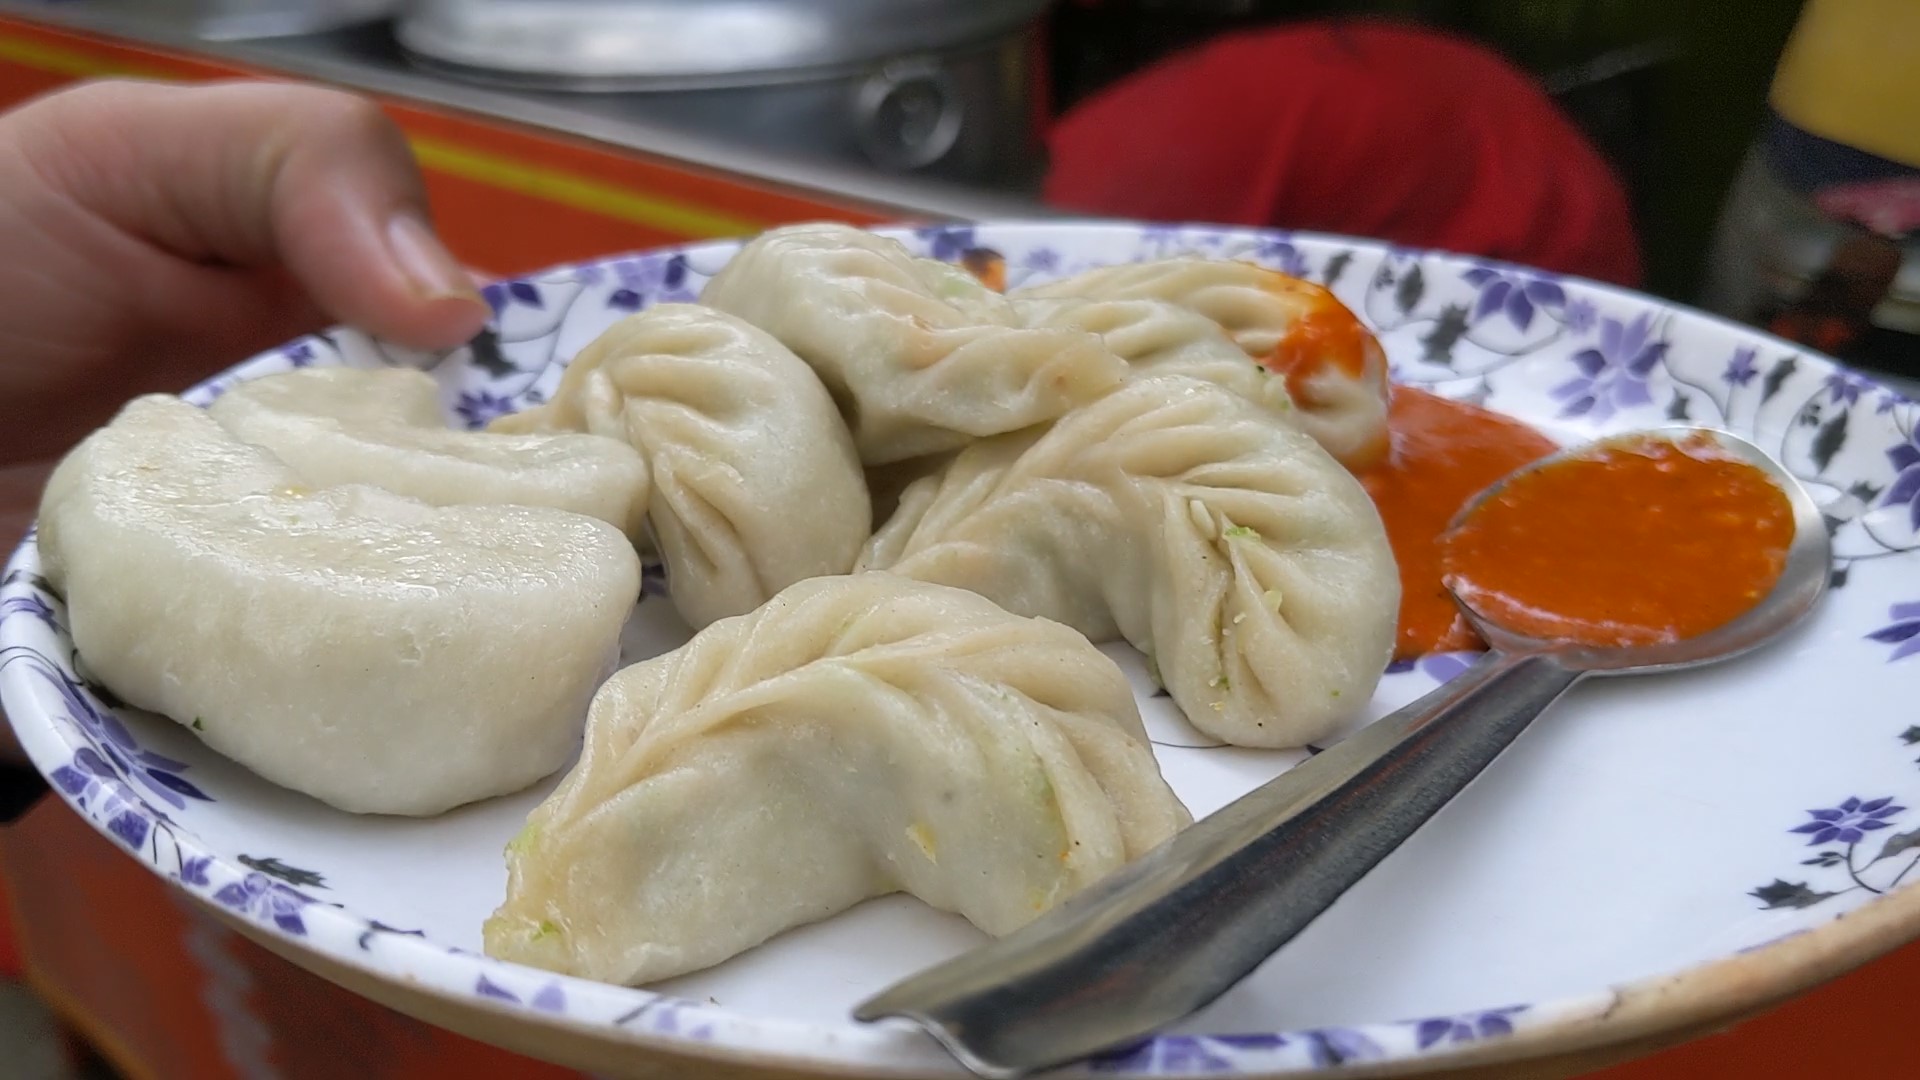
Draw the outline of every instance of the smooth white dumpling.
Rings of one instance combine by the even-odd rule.
[[[313,487],[365,482],[437,506],[501,504],[550,507],[584,514],[612,524],[639,539],[649,490],[646,464],[625,442],[580,435],[509,436],[449,429],[443,420],[437,383],[424,372],[401,368],[376,369],[317,367],[261,377],[236,385],[210,406],[208,413],[239,438],[272,451]]]
[[[1396,566],[1378,515],[1360,484],[1305,434],[1228,389],[1184,376],[1153,376],[1066,416],[1049,429],[984,440],[963,451],[939,473],[908,487],[894,516],[874,535],[859,565],[974,590],[1017,613],[1060,620],[1099,641],[1121,636],[1148,655],[1164,685],[1195,727],[1236,745],[1295,747],[1325,736],[1368,701],[1393,646],[1399,594]]]
[[[1085,332],[1022,326],[1009,302],[960,267],[914,256],[899,242],[843,225],[809,224],[768,231],[745,246],[705,287],[700,301],[766,329],[816,370],[846,416],[865,464],[881,464],[957,448],[974,438],[1008,432],[1046,421],[1111,390],[1125,378],[1125,365]]]
[[[508,895],[483,932],[488,955],[600,981],[636,985],[711,966],[796,926],[821,920],[873,896],[904,890],[995,935],[1008,933],[1171,836],[1191,820],[1157,771],[1131,690],[1119,669],[1080,635],[1058,624],[1012,616],[977,595],[882,573],[815,579],[792,587],[752,614],[715,623],[676,651],[620,671],[595,696],[581,760],[508,848]]]
[[[522,788],[561,767],[575,746],[592,692],[617,661],[618,637],[639,592],[639,564],[629,540],[604,521],[546,508],[507,506],[437,508],[366,485],[311,489],[273,455],[233,437],[199,409],[167,396],[137,398],[61,461],[42,498],[38,544],[48,578],[65,596],[72,636],[85,666],[121,699],[185,724],[209,746],[274,782],[354,812],[424,815]]]
[[[549,404],[497,419],[492,430],[510,432],[585,431],[630,442],[652,467],[653,487],[649,507],[651,527],[666,565],[673,604],[693,627],[752,610],[796,580],[849,571],[871,529],[871,504],[852,438],[817,376],[785,346],[742,320],[702,306],[659,305],[616,323],[573,358]]]
[[[1376,338],[1345,305],[1322,286],[1245,261],[1181,257],[1099,268],[1051,283],[1019,289],[1009,295],[1018,300],[1077,298],[1101,300],[1160,300],[1189,308],[1218,323],[1250,357],[1282,373],[1299,414],[1296,421],[1342,463],[1358,471],[1380,462],[1388,451],[1388,364]]]

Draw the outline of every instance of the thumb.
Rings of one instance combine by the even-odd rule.
[[[468,275],[435,236],[429,224],[421,175],[402,134],[374,102],[347,93],[305,85],[251,82],[183,86],[120,80],[92,83],[43,99],[18,114],[31,136],[23,147],[41,173],[88,211],[125,232],[192,262],[288,272],[329,316],[405,345],[427,349],[455,346],[479,331],[488,310]]]

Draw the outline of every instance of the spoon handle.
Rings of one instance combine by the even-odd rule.
[[[1492,653],[1464,674],[1223,808],[1021,930],[898,983],[857,1007],[856,1020],[903,1016],[926,1027],[968,1068],[984,1077],[1017,1077],[1126,1043],[1173,1023],[1216,999],[1302,930],[1457,794],[1581,675],[1547,655]]]

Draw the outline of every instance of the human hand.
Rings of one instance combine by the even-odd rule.
[[[488,311],[469,277],[431,232],[418,170],[400,131],[369,100],[318,87],[258,82],[179,86],[128,80],[83,84],[0,115],[0,466],[0,550],[10,551],[33,517],[41,488],[56,459],[133,395],[154,391],[175,392],[262,349],[337,320],[405,345],[423,349],[452,347],[478,331]]]
[[[187,86],[113,80],[83,85],[0,115],[0,396],[10,419],[0,430],[0,467],[15,469],[56,457],[136,393],[178,390],[254,352],[337,319],[419,349],[449,347],[476,332],[487,312],[470,279],[430,232],[418,171],[400,132],[371,101],[318,87],[256,82]]]

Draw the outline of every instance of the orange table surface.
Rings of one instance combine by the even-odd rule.
[[[225,930],[172,896],[168,888],[51,798],[0,838],[0,868],[12,894],[14,922],[30,979],[74,1026],[96,1041],[133,1080],[218,1080],[273,1073],[285,1077],[427,1080],[481,1075],[576,1080],[573,1071],[541,1065],[426,1026],[340,991]],[[752,231],[783,222],[829,217],[861,223],[879,220],[882,210],[764,180],[719,175],[646,155],[405,102],[387,102],[422,158],[438,224],[459,256],[484,271],[507,274],[622,249]],[[1903,1021],[1920,997],[1920,945],[1916,943],[1725,1032],[1591,1075],[1604,1080],[1700,1080],[1848,1076],[1893,1078],[1920,1075]],[[16,20],[0,19],[0,107],[81,77],[122,73],[183,80],[257,74]]]

